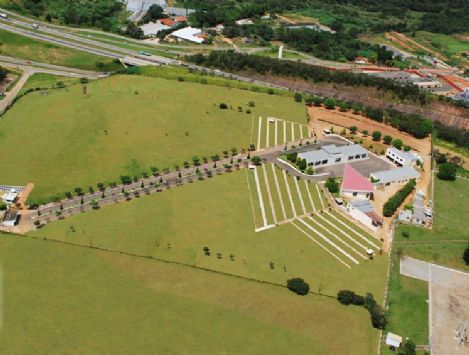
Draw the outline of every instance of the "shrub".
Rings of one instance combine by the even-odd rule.
[[[463,259],[465,263],[465,265],[469,265],[469,243],[468,245],[465,249],[463,255]]]
[[[380,141],[381,139],[382,133],[379,131],[375,131],[372,133],[372,137],[374,141]]]
[[[409,152],[411,149],[411,147],[407,145],[404,145],[403,147],[404,151]]]
[[[293,163],[295,163],[297,159],[297,153],[295,152],[290,152],[292,153],[287,153],[286,156],[287,160],[288,160]]]
[[[383,215],[386,217],[391,217],[403,202],[408,195],[412,192],[415,187],[416,183],[415,179],[413,179],[408,182],[395,194],[384,204],[383,209]]]
[[[401,150],[401,149],[403,145],[403,143],[401,139],[395,139],[392,141],[392,145],[397,149]]]
[[[302,102],[303,98],[301,93],[296,92],[294,95],[294,98],[295,102]]]
[[[249,101],[248,106],[251,107],[255,107],[255,102],[253,101]]]
[[[332,193],[336,193],[339,192],[339,185],[336,181],[335,179],[330,177],[331,178],[328,178],[325,185],[328,190]]]
[[[351,126],[349,129],[352,134],[354,134],[358,131],[358,127],[354,126]]]
[[[334,99],[330,98],[329,98],[324,101],[324,106],[325,104],[326,109],[334,109],[336,105],[336,103]]]
[[[306,159],[302,159],[298,164],[298,168],[302,171],[304,171],[306,169],[307,165]]]
[[[302,278],[292,278],[288,280],[287,281],[287,285],[288,289],[295,293],[299,295],[304,295],[308,294],[309,290],[309,284],[305,282]]]
[[[262,161],[260,157],[258,156],[254,156],[251,158],[251,162],[255,165],[261,165],[261,161]]]
[[[392,140],[393,140],[392,136],[388,135],[385,135],[383,138],[383,142],[388,145],[391,144]]]
[[[220,103],[219,106],[220,109],[228,109],[228,107],[226,103]]]
[[[439,170],[437,176],[439,179],[443,180],[454,181],[456,178],[457,166],[451,163],[444,163],[439,165]]]
[[[338,292],[337,298],[338,300],[341,304],[346,305],[352,304],[355,294],[353,291],[346,290],[342,290]]]

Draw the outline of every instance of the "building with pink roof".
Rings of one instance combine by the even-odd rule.
[[[352,167],[350,164],[345,164],[344,171],[343,180],[341,188],[341,192],[343,196],[352,198],[357,199],[372,199],[373,195],[373,184]]]

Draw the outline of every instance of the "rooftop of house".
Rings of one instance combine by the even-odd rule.
[[[398,181],[402,179],[414,178],[417,179],[420,175],[413,167],[409,166],[403,166],[405,167],[400,167],[388,170],[373,172],[369,175],[374,179],[378,179],[380,183],[385,183],[394,181]]]
[[[369,180],[364,177],[349,164],[346,164],[344,168],[344,172],[342,185],[342,189],[350,191],[369,192],[373,192],[373,184]]]
[[[382,219],[375,210],[373,206],[369,200],[357,200],[350,202],[350,206],[351,205],[358,210],[365,214],[369,217],[375,222],[379,224],[383,223],[382,222]]]
[[[407,152],[402,150],[400,150],[394,147],[389,147],[388,149],[387,147],[387,152],[390,152],[403,158],[403,159],[410,160],[417,160],[418,158],[419,157],[415,154],[411,152]]]
[[[352,155],[360,155],[368,153],[366,149],[357,144],[338,146],[332,144],[323,146],[318,150],[307,151],[299,153],[298,156],[304,159],[311,161],[323,160],[331,158],[334,158],[339,155],[349,156]]]

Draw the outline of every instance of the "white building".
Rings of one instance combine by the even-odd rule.
[[[341,187],[341,193],[343,196],[355,199],[368,199],[372,198],[374,190],[373,185],[369,180],[364,177],[349,164],[345,164],[344,171],[343,179]]]
[[[14,189],[11,189],[10,192],[8,192],[2,196],[2,199],[5,204],[10,204],[14,203],[14,202],[18,196],[18,192]]]
[[[369,158],[368,151],[359,145],[357,144],[342,146],[337,146],[335,144],[323,146],[318,150],[298,153],[298,157],[307,161],[307,164],[316,167],[321,167],[364,160]]]
[[[369,200],[356,200],[348,203],[347,207],[347,211],[351,217],[355,219],[373,231],[377,231],[378,227],[382,225],[382,219],[374,209],[374,208]]]
[[[238,25],[253,25],[253,21],[249,19],[241,19],[234,22]]]
[[[399,348],[402,343],[402,337],[398,335],[388,332],[387,337],[386,335],[385,343],[392,348],[395,349]]]
[[[192,42],[200,44],[203,43],[204,39],[201,29],[193,28],[189,26],[173,32],[170,34],[180,40],[183,40]]]
[[[398,149],[393,147],[389,147],[386,151],[386,157],[392,161],[396,164],[400,166],[407,166],[411,165],[416,162],[422,160],[417,154],[410,152],[402,151]]]
[[[17,221],[18,217],[18,211],[15,209],[8,209],[4,214],[2,220],[2,226],[7,227],[14,227]]]
[[[372,180],[374,185],[382,186],[383,185],[389,185],[392,183],[396,183],[403,184],[407,182],[412,179],[418,179],[420,175],[413,167],[409,166],[403,166],[405,167],[400,167],[389,170],[380,171],[371,173],[370,177]]]

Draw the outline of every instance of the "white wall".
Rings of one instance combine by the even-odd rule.
[[[348,204],[347,209],[346,209],[350,216],[358,221],[370,229],[376,232],[378,228],[372,224],[372,219],[368,216],[360,211],[356,209],[352,206]]]
[[[343,196],[352,198],[357,199],[370,199],[370,193],[362,192],[357,192],[357,194],[355,195],[353,194],[354,192],[346,190],[342,190],[342,194]],[[368,197],[367,195],[368,193]]]

